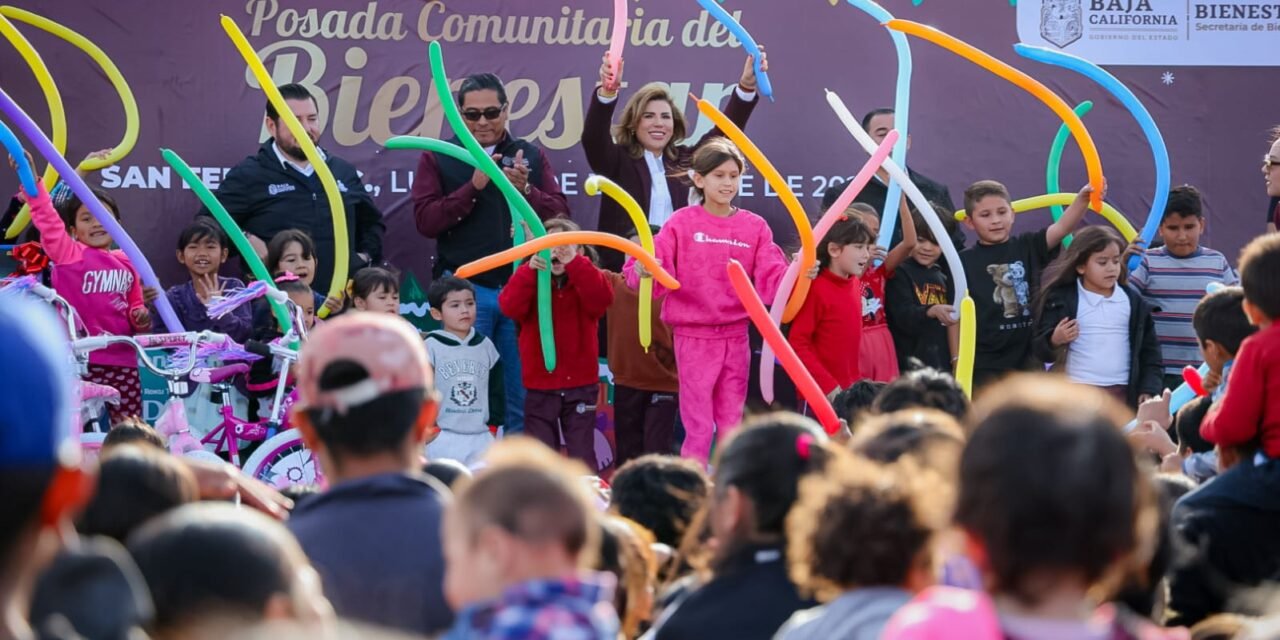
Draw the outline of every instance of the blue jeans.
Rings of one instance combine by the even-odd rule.
[[[506,399],[506,422],[503,426],[503,436],[522,433],[524,429],[524,414],[526,394],[523,384],[519,350],[517,340],[517,329],[514,321],[502,314],[498,305],[498,296],[501,289],[488,288],[476,285],[475,289],[477,309],[476,330],[492,340],[500,355],[503,368],[503,375]]]

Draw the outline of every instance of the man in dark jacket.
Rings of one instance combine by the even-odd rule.
[[[443,594],[444,564],[441,531],[443,512],[449,493],[439,482],[419,472],[419,461],[439,408],[425,345],[416,330],[401,318],[375,313],[346,314],[319,326],[306,343],[297,369],[298,395],[294,420],[309,450],[316,455],[330,488],[297,504],[287,524],[321,576],[326,595],[341,618],[402,630],[417,636],[431,636],[450,627],[453,617]]]
[[[437,253],[432,270],[434,277],[452,272],[464,264],[511,247],[513,215],[502,193],[483,172],[455,159],[424,153],[420,158],[412,186],[415,221],[420,234],[436,240]],[[458,91],[458,103],[469,130],[495,160],[542,220],[569,215],[569,208],[544,150],[510,135],[505,128],[509,107],[504,86],[496,76],[485,73],[465,78]],[[498,294],[512,274],[512,269],[503,267],[469,278],[476,289],[476,330],[492,339],[504,364],[504,385],[507,396],[505,434],[523,432],[525,396],[514,322],[502,316],[498,307]]]
[[[911,181],[931,204],[944,206],[945,210],[937,210],[938,216],[949,216],[955,212],[956,208],[945,185],[913,170],[909,167],[904,167]],[[886,202],[889,180],[888,172],[883,168],[879,168],[874,179],[869,182],[855,198],[855,202],[865,203],[875,208],[882,216],[886,215]],[[881,143],[895,126],[895,111],[891,108],[878,108],[864,116],[861,123],[863,127],[877,143]],[[829,208],[843,190],[844,182],[835,182],[823,193],[823,210]],[[950,234],[957,251],[965,247],[965,235],[957,224]],[[901,241],[901,226],[896,224],[890,245],[894,246]],[[898,203],[891,203],[892,215],[897,215]],[[910,149],[910,135],[906,144]]]
[[[260,257],[266,259],[267,244],[275,234],[289,229],[306,231],[316,243],[318,264],[312,287],[321,292],[328,290],[336,261],[332,218],[325,192],[309,161],[273,106],[269,102],[266,107],[266,128],[272,137],[262,144],[257,154],[246,158],[228,172],[215,194],[243,230]],[[321,149],[321,154],[338,184],[345,209],[350,247],[349,266],[352,274],[362,267],[380,262],[382,255],[382,238],[385,228],[382,217],[353,165]],[[308,90],[298,83],[279,86],[279,91],[312,140],[318,142],[320,135],[316,102]]]

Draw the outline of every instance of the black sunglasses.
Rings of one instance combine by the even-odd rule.
[[[500,107],[492,107],[482,110],[467,110],[462,112],[462,116],[473,123],[479,121],[483,118],[490,121],[497,120],[506,108],[506,104]]]
[[[1264,170],[1269,170],[1273,166],[1280,165],[1280,160],[1274,158],[1269,154],[1264,156],[1263,165]]]

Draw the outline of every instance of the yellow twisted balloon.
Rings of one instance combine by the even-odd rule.
[[[51,116],[52,140],[59,153],[65,153],[67,130],[64,108],[56,85],[40,56],[9,20],[24,22],[43,30],[71,44],[86,54],[100,66],[117,92],[124,107],[126,119],[126,129],[122,140],[104,157],[84,161],[78,166],[80,170],[92,171],[115,164],[131,152],[137,141],[139,126],[138,107],[131,90],[120,71],[101,48],[80,34],[58,23],[31,12],[11,6],[0,6],[0,32],[19,52],[32,70],[48,102]],[[30,223],[30,209],[25,205],[5,233],[7,239],[15,238]],[[53,185],[58,173],[49,166],[42,177],[45,185]]]
[[[334,228],[335,262],[333,275],[327,295],[331,298],[340,298],[346,286],[349,268],[349,240],[345,208],[336,180],[315,145],[283,98],[262,62],[233,19],[224,15],[220,17],[222,26],[245,61],[271,103],[309,161],[324,189],[330,209]],[[330,313],[327,306],[316,312],[319,317],[324,318]]]
[[[597,175],[592,175],[584,182],[584,190],[590,197],[602,192],[609,196],[621,205],[628,214],[636,228],[643,249],[652,256],[656,256],[653,235],[649,226],[648,220],[637,201],[621,187],[607,178]],[[653,281],[652,276],[641,278],[639,294],[639,340],[647,353],[652,341],[652,317]]]

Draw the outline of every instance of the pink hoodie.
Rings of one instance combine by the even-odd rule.
[[[750,276],[763,300],[771,301],[788,264],[782,250],[774,244],[771,229],[762,217],[742,208],[726,218],[713,215],[700,205],[693,205],[676,211],[655,238],[656,256],[662,264],[682,285],[678,290],[668,292],[655,282],[655,294],[666,294],[661,318],[672,327],[674,333],[687,335],[699,329],[741,324],[745,329],[749,317],[730,284],[726,269],[730,259],[738,260]],[[637,288],[639,282],[632,259],[624,266],[628,287]]]
[[[52,282],[54,289],[74,307],[89,335],[134,335],[136,331],[129,318],[132,309],[145,308],[139,277],[123,251],[92,248],[73,239],[52,205],[49,195],[42,188],[37,197],[27,196],[32,205],[32,221],[40,232],[43,249],[53,263]],[[114,346],[91,354],[90,361],[96,364],[137,368],[137,356],[129,346]]]

